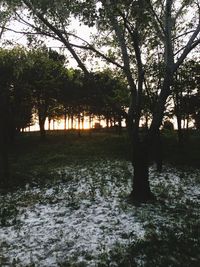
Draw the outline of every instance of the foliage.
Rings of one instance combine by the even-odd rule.
[[[192,120],[192,118],[195,122],[195,125],[198,129],[199,112],[199,71],[200,67],[199,62],[198,60],[187,60],[181,67],[177,72],[174,84],[174,91],[173,98],[175,105],[174,109],[172,114],[175,114],[176,117],[180,116],[181,121],[188,120]]]
[[[58,100],[59,91],[63,85],[63,81],[65,73],[65,69],[63,65],[65,61],[57,53],[50,51],[49,53],[45,48],[34,50],[29,52],[29,61],[30,63],[28,72],[27,81],[30,85],[32,89],[32,93],[34,104],[35,111],[38,116],[42,135],[44,132],[44,123],[48,115],[51,118],[58,105]]]
[[[15,135],[15,131],[18,131],[22,128],[24,128],[31,124],[32,118],[32,110],[33,106],[30,87],[26,81],[25,77],[26,77],[28,65],[27,64],[27,54],[25,50],[20,48],[15,48],[11,50],[1,49],[0,54],[0,63],[1,73],[0,77],[1,91],[1,97],[4,102],[2,105],[7,112],[3,113],[6,117],[8,126],[4,126],[7,128],[9,137]]]

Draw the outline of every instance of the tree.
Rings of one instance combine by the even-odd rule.
[[[124,64],[123,69],[128,81],[131,91],[132,96],[131,98],[132,102],[129,111],[129,131],[132,138],[134,175],[132,197],[133,200],[145,201],[152,198],[148,178],[148,156],[153,143],[156,150],[159,148],[159,130],[164,114],[166,101],[171,93],[173,78],[174,74],[191,50],[195,48],[200,41],[198,37],[200,30],[199,17],[196,21],[193,29],[189,28],[191,34],[187,43],[182,48],[181,52],[178,53],[178,57],[175,57],[177,46],[175,41],[181,34],[178,30],[183,30],[182,27],[178,27],[183,10],[188,7],[188,3],[184,2],[182,6],[178,8],[174,5],[174,1],[169,0],[164,2],[160,1],[131,1],[131,8],[129,7],[130,1],[124,1],[120,3],[115,1],[107,1],[104,5],[104,11],[109,22],[115,32],[115,36],[121,50],[122,60]],[[164,68],[159,89],[159,94],[156,101],[152,121],[149,129],[145,136],[142,138],[139,132],[139,123],[141,115],[142,99],[142,93],[144,89],[145,73],[145,66],[142,61],[142,55],[145,55],[145,50],[150,46],[153,53],[156,48],[160,49],[161,44],[163,49],[158,51],[162,53],[162,59]],[[136,79],[131,69],[131,64],[136,63]],[[135,57],[131,62],[130,50],[134,52]],[[148,63],[148,59],[146,56],[146,66]],[[200,7],[197,4],[197,13]]]
[[[174,74],[181,65],[190,52],[195,49],[200,42],[199,35],[200,30],[199,15],[199,2],[191,0],[182,2],[173,0],[162,1],[146,0],[137,1],[133,0],[119,1],[114,0],[102,1],[89,1],[75,1],[71,2],[61,1],[39,1],[24,0],[20,1],[14,1],[26,8],[33,17],[35,24],[30,25],[34,31],[41,35],[50,36],[59,41],[67,48],[85,74],[90,75],[83,61],[75,49],[83,49],[94,53],[108,62],[113,64],[122,70],[129,86],[131,97],[131,103],[127,117],[129,132],[131,138],[133,154],[132,161],[134,167],[133,190],[130,197],[135,201],[146,201],[153,198],[150,188],[148,177],[149,160],[148,156],[152,146],[159,149],[159,130],[164,114],[166,101],[172,93],[172,87]],[[143,91],[146,90],[145,86],[145,81],[151,77],[146,77],[145,70],[149,63],[147,51],[151,51],[151,54],[160,53],[163,66],[163,71],[162,76],[159,81],[158,96],[155,105],[151,124],[145,135],[140,135],[139,126],[143,101]],[[79,17],[81,21],[89,26],[97,25],[99,31],[94,43],[89,43],[85,41],[80,45],[72,42],[71,37],[75,37],[74,33],[70,32],[68,28],[71,14]],[[103,52],[97,48],[98,44],[104,47],[107,52]],[[190,20],[187,16],[191,9],[193,16]],[[22,19],[21,15],[14,10],[19,19]],[[76,37],[80,42],[81,38]],[[101,39],[100,32],[103,36]]]
[[[63,85],[63,75],[65,75],[65,70],[63,65],[64,63],[63,59],[61,59],[55,53],[49,52],[44,48],[30,51],[28,56],[30,64],[29,67],[29,72],[27,76],[27,81],[32,88],[32,92],[34,104],[34,108],[38,116],[41,138],[44,139],[45,137],[45,126],[44,128],[45,121],[48,116],[51,117],[57,107],[58,103],[58,99],[59,91]]]
[[[27,55],[25,50],[20,48],[15,48],[10,50],[0,49],[0,129],[1,139],[0,137],[1,145],[1,157],[0,164],[1,166],[0,171],[3,178],[3,184],[5,184],[9,176],[8,159],[8,145],[13,145],[14,139],[17,132],[22,128],[27,127],[31,123],[32,115],[32,103],[31,94],[28,86],[24,79],[25,75],[25,71],[27,66]]]
[[[7,138],[8,134],[8,122],[10,117],[9,102],[9,96],[8,91],[10,79],[10,73],[12,70],[12,65],[5,61],[8,61],[4,59],[7,59],[6,55],[7,54],[2,51],[0,51],[0,148],[1,146],[0,153],[0,172],[1,186],[5,186],[6,185],[9,178],[8,155],[8,142]],[[5,115],[7,114],[8,120],[7,119]]]
[[[111,126],[113,122],[118,122],[119,131],[121,127],[121,121],[127,117],[126,110],[128,107],[128,91],[125,83],[122,77],[120,77],[120,73],[115,73],[107,69],[103,70],[104,71],[94,73],[95,86],[93,85],[90,95],[89,105],[93,114],[99,116],[103,115],[105,120],[106,118],[107,128],[110,120]]]
[[[176,73],[173,85],[174,89],[173,97],[174,103],[174,114],[177,118],[178,132],[178,140],[182,147],[183,145],[183,133],[182,129],[184,125],[182,122],[184,122],[186,131],[188,130],[189,122],[191,119],[195,120],[196,114],[198,114],[199,101],[198,96],[199,88],[199,64],[198,60],[187,60],[180,68]]]

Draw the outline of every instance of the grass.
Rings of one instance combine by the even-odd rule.
[[[190,131],[185,137],[182,144],[180,145],[178,144],[177,137],[177,133],[174,131],[166,131],[163,135],[163,148],[164,146],[163,153],[164,159],[168,162],[174,165],[182,167],[185,165],[188,169],[188,167],[193,167],[200,168],[200,162],[199,158],[200,154],[200,131],[190,130]]]
[[[10,148],[11,182],[12,186],[22,185],[27,183],[42,183],[54,177],[54,168],[61,167],[73,163],[82,163],[93,160],[104,159],[113,159],[130,160],[131,156],[129,140],[125,132],[121,135],[103,132],[102,131],[90,133],[89,131],[83,131],[80,138],[76,131],[70,131],[66,133],[63,131],[50,131],[47,135],[47,139],[42,143],[38,132],[24,133],[17,138],[15,146]],[[184,143],[184,147],[180,147],[177,142],[176,133],[168,131],[162,134],[163,146],[163,154],[164,162],[167,162],[176,166],[185,167],[193,167],[200,168],[199,153],[200,155],[200,134],[197,132],[192,132],[189,139]]]
[[[150,168],[150,181],[152,189],[158,199],[157,203],[134,206],[128,204],[126,199],[131,189],[131,179],[132,171],[131,166],[127,161],[117,160],[99,160],[95,161],[70,164],[57,169],[58,177],[41,186],[28,187],[24,190],[20,189],[14,192],[0,197],[1,218],[0,223],[0,266],[37,266],[76,267],[85,266],[90,267],[94,266],[101,267],[113,266],[122,267],[159,267],[163,266],[182,267],[199,266],[200,260],[200,234],[199,230],[200,218],[199,214],[200,194],[200,178],[198,170],[184,171],[173,167],[165,166],[163,174],[157,173],[154,168]]]
[[[44,182],[47,180],[51,179],[52,173],[54,177],[54,169],[68,164],[81,163],[88,161],[102,159],[100,158],[109,159],[129,159],[130,155],[127,136],[125,134],[120,136],[115,134],[99,133],[95,133],[91,134],[87,131],[82,133],[81,137],[78,136],[76,132],[70,132],[66,134],[62,131],[55,132],[49,132],[45,141],[41,141],[38,133],[25,133],[17,139],[15,146],[11,148],[10,157],[10,161],[12,177],[12,185],[21,185],[29,182]],[[37,176],[37,181],[35,180]]]
[[[126,200],[130,190],[132,172],[129,167],[130,147],[126,132],[120,136],[112,133],[98,132],[91,133],[85,131],[79,138],[76,132],[66,132],[48,132],[47,141],[41,142],[38,133],[25,133],[16,140],[15,147],[10,148],[10,162],[14,191],[4,195],[0,195],[0,224],[3,234],[7,232],[12,233],[15,244],[0,240],[0,266],[20,266],[35,267],[40,265],[36,256],[38,250],[42,250],[44,246],[49,254],[40,258],[50,257],[48,249],[50,243],[54,248],[58,258],[57,266],[64,267],[96,266],[101,267],[113,266],[120,267],[196,267],[200,266],[200,233],[199,229],[200,221],[199,211],[200,197],[200,177],[198,173],[200,149],[200,139],[198,131],[192,133],[182,149],[177,144],[175,132],[163,133],[164,158],[166,165],[162,174],[157,173],[151,167],[150,174],[151,187],[158,200],[156,204],[142,205],[135,207],[129,205]],[[100,231],[98,256],[86,248],[82,249],[75,247],[76,254],[72,249],[76,242],[82,244],[90,242],[85,236],[81,239],[82,233],[90,224],[94,226],[94,233]],[[30,229],[39,232],[35,250],[28,247],[31,239]],[[26,250],[31,251],[29,262],[22,264],[19,255],[26,254]],[[106,241],[108,236],[112,239],[112,235],[117,236],[116,242],[108,250]],[[141,226],[144,233],[143,237],[138,236],[135,229],[137,224]],[[43,245],[43,240],[39,242],[39,237],[44,232],[50,240]],[[72,229],[68,231],[71,223],[76,225],[74,234]],[[95,215],[95,211],[99,208],[102,209],[100,213]],[[48,220],[56,223],[48,224]],[[46,262],[40,266],[48,266]],[[105,221],[110,218],[109,224]],[[178,169],[173,167],[178,165]]]

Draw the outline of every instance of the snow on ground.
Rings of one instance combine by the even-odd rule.
[[[162,206],[144,205],[137,207],[129,205],[126,200],[131,190],[131,175],[132,169],[130,163],[119,161],[101,161],[85,166],[80,165],[68,166],[61,170],[57,170],[60,174],[61,180],[57,180],[43,188],[28,188],[0,197],[1,205],[0,252],[0,266],[32,266],[48,266],[52,267],[61,266],[65,262],[85,263],[85,266],[96,266],[102,255],[108,255],[117,246],[125,250],[133,241],[145,239],[145,225],[150,218],[155,224],[161,222],[170,225],[172,219],[170,214],[163,213]],[[172,208],[178,200],[181,204],[190,201],[200,202],[200,186],[195,180],[197,176],[195,172],[187,179],[183,179],[187,174],[168,167],[163,174],[157,174],[152,168],[150,174],[152,187],[155,193],[167,194]]]

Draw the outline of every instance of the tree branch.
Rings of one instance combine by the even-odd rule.
[[[1,29],[3,30],[4,29],[8,31],[10,31],[14,33],[26,35],[29,34],[37,35],[38,34],[44,34],[39,32],[35,32],[21,31],[16,30],[6,27],[0,26]]]
[[[141,52],[139,44],[139,38],[138,34],[137,27],[135,29],[131,29],[127,20],[123,13],[120,11],[119,11],[124,21],[124,25],[128,32],[130,36],[133,43],[133,46],[135,53],[137,63],[138,75],[138,88],[136,104],[136,122],[137,128],[139,127],[139,123],[140,119],[141,109],[142,96],[144,77],[144,71],[141,56]]]
[[[71,43],[69,43],[71,46],[82,49],[87,50],[93,51],[95,53],[99,56],[104,59],[110,63],[113,63],[111,64],[115,65],[121,69],[124,69],[124,67],[115,61],[108,57],[104,54],[102,53],[98,50],[97,50],[92,46],[91,45],[87,46],[79,45]]]
[[[184,33],[180,34],[180,35],[173,38],[172,41],[174,41],[178,39],[183,36],[187,35],[194,32],[194,30],[189,30],[191,31],[188,31]]]
[[[184,49],[182,54],[177,61],[174,66],[174,70],[175,72],[182,63],[186,57],[194,47],[195,47],[200,43],[200,39],[195,40],[198,35],[200,32],[200,20],[199,18],[199,23],[196,29],[191,37],[187,43],[187,44]]]
[[[158,33],[160,38],[162,39],[160,40],[164,40],[165,33],[165,29],[164,28],[161,20],[160,20],[153,7],[150,0],[146,0],[147,3],[150,9],[151,14],[153,15],[152,18],[154,22],[154,25]]]
[[[35,15],[39,18],[42,23],[50,29],[53,33],[57,35],[59,39],[66,47],[72,55],[77,62],[79,66],[83,71],[85,74],[85,75],[90,77],[90,74],[86,67],[74,50],[70,45],[67,39],[63,36],[62,32],[53,25],[45,18],[44,18],[43,14],[42,14],[36,10],[28,0],[23,0],[23,2],[29,9],[29,10],[33,11]]]

